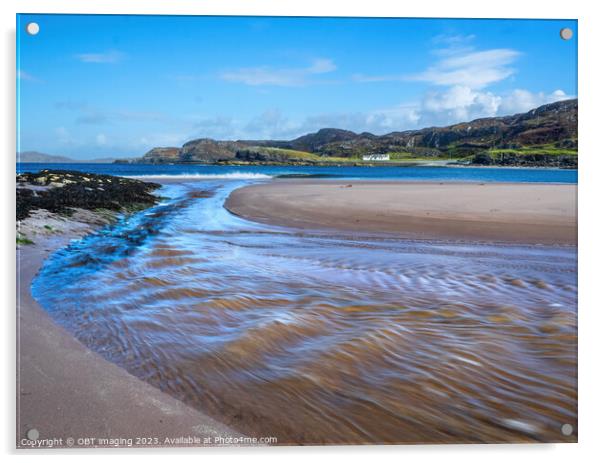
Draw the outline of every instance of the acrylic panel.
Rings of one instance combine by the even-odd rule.
[[[17,16],[17,269],[18,291],[17,446],[21,448],[246,445],[409,444],[577,442],[577,20],[69,15],[22,14]]]

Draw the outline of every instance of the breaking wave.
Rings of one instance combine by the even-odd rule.
[[[205,180],[221,179],[242,180],[253,180],[270,179],[275,176],[261,173],[245,172],[229,172],[231,173],[209,174],[190,173],[172,174],[140,175],[130,176],[123,176],[127,178],[142,178],[150,180],[155,179],[159,180],[172,179],[176,179],[180,180],[184,179]]]

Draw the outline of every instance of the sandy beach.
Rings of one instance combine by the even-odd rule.
[[[415,239],[440,239],[545,244],[577,244],[576,214],[577,200],[577,186],[565,184],[435,183],[401,182],[286,180],[277,181],[251,186],[233,191],[226,203],[227,209],[234,214],[259,222],[304,229],[338,229],[357,231],[392,233]]]
[[[32,280],[48,255],[53,251],[94,230],[100,223],[89,224],[94,214],[82,210],[72,219],[65,221],[57,220],[40,210],[34,217],[23,222],[21,232],[26,230],[36,243],[17,247],[18,300],[17,353],[17,448],[79,447],[124,447],[221,445],[217,438],[244,437],[237,432],[159,390],[91,351],[53,321],[32,297],[30,289]],[[32,428],[39,432],[39,447],[24,438]],[[41,223],[53,225],[53,233],[39,232],[34,234],[34,229],[43,230]]]

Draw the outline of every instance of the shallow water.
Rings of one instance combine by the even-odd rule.
[[[394,237],[300,231],[251,223],[228,213],[222,206],[227,195],[246,181],[215,180],[166,186],[161,194],[172,198],[152,209],[130,217],[51,256],[34,282],[34,295],[56,320],[90,348],[161,389],[253,436],[277,436],[280,443],[478,442],[575,440],[560,433],[565,422],[577,429],[576,350],[576,247],[485,245],[401,240]]]

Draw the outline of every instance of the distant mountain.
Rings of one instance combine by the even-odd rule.
[[[27,151],[25,152],[17,153],[17,161],[21,162],[36,163],[68,163],[77,162],[72,159],[64,156],[52,155],[35,151]]]
[[[24,151],[26,152],[17,153],[17,161],[27,163],[112,163],[117,160],[114,158],[102,158],[87,160],[78,160],[64,156],[54,155],[33,151]]]
[[[527,112],[510,116],[483,118],[444,127],[434,127],[390,133],[380,136],[365,132],[358,134],[348,130],[325,128],[289,141],[281,140],[250,140],[222,141],[205,138],[189,141],[180,148],[154,148],[143,156],[138,162],[155,163],[226,163],[251,162],[304,163],[314,164],[336,159],[361,160],[362,154],[389,153],[392,159],[432,158],[461,159],[469,162],[485,164],[532,165],[546,165],[552,163],[565,166],[576,164],[578,143],[577,138],[578,99],[572,99],[545,105]]]

